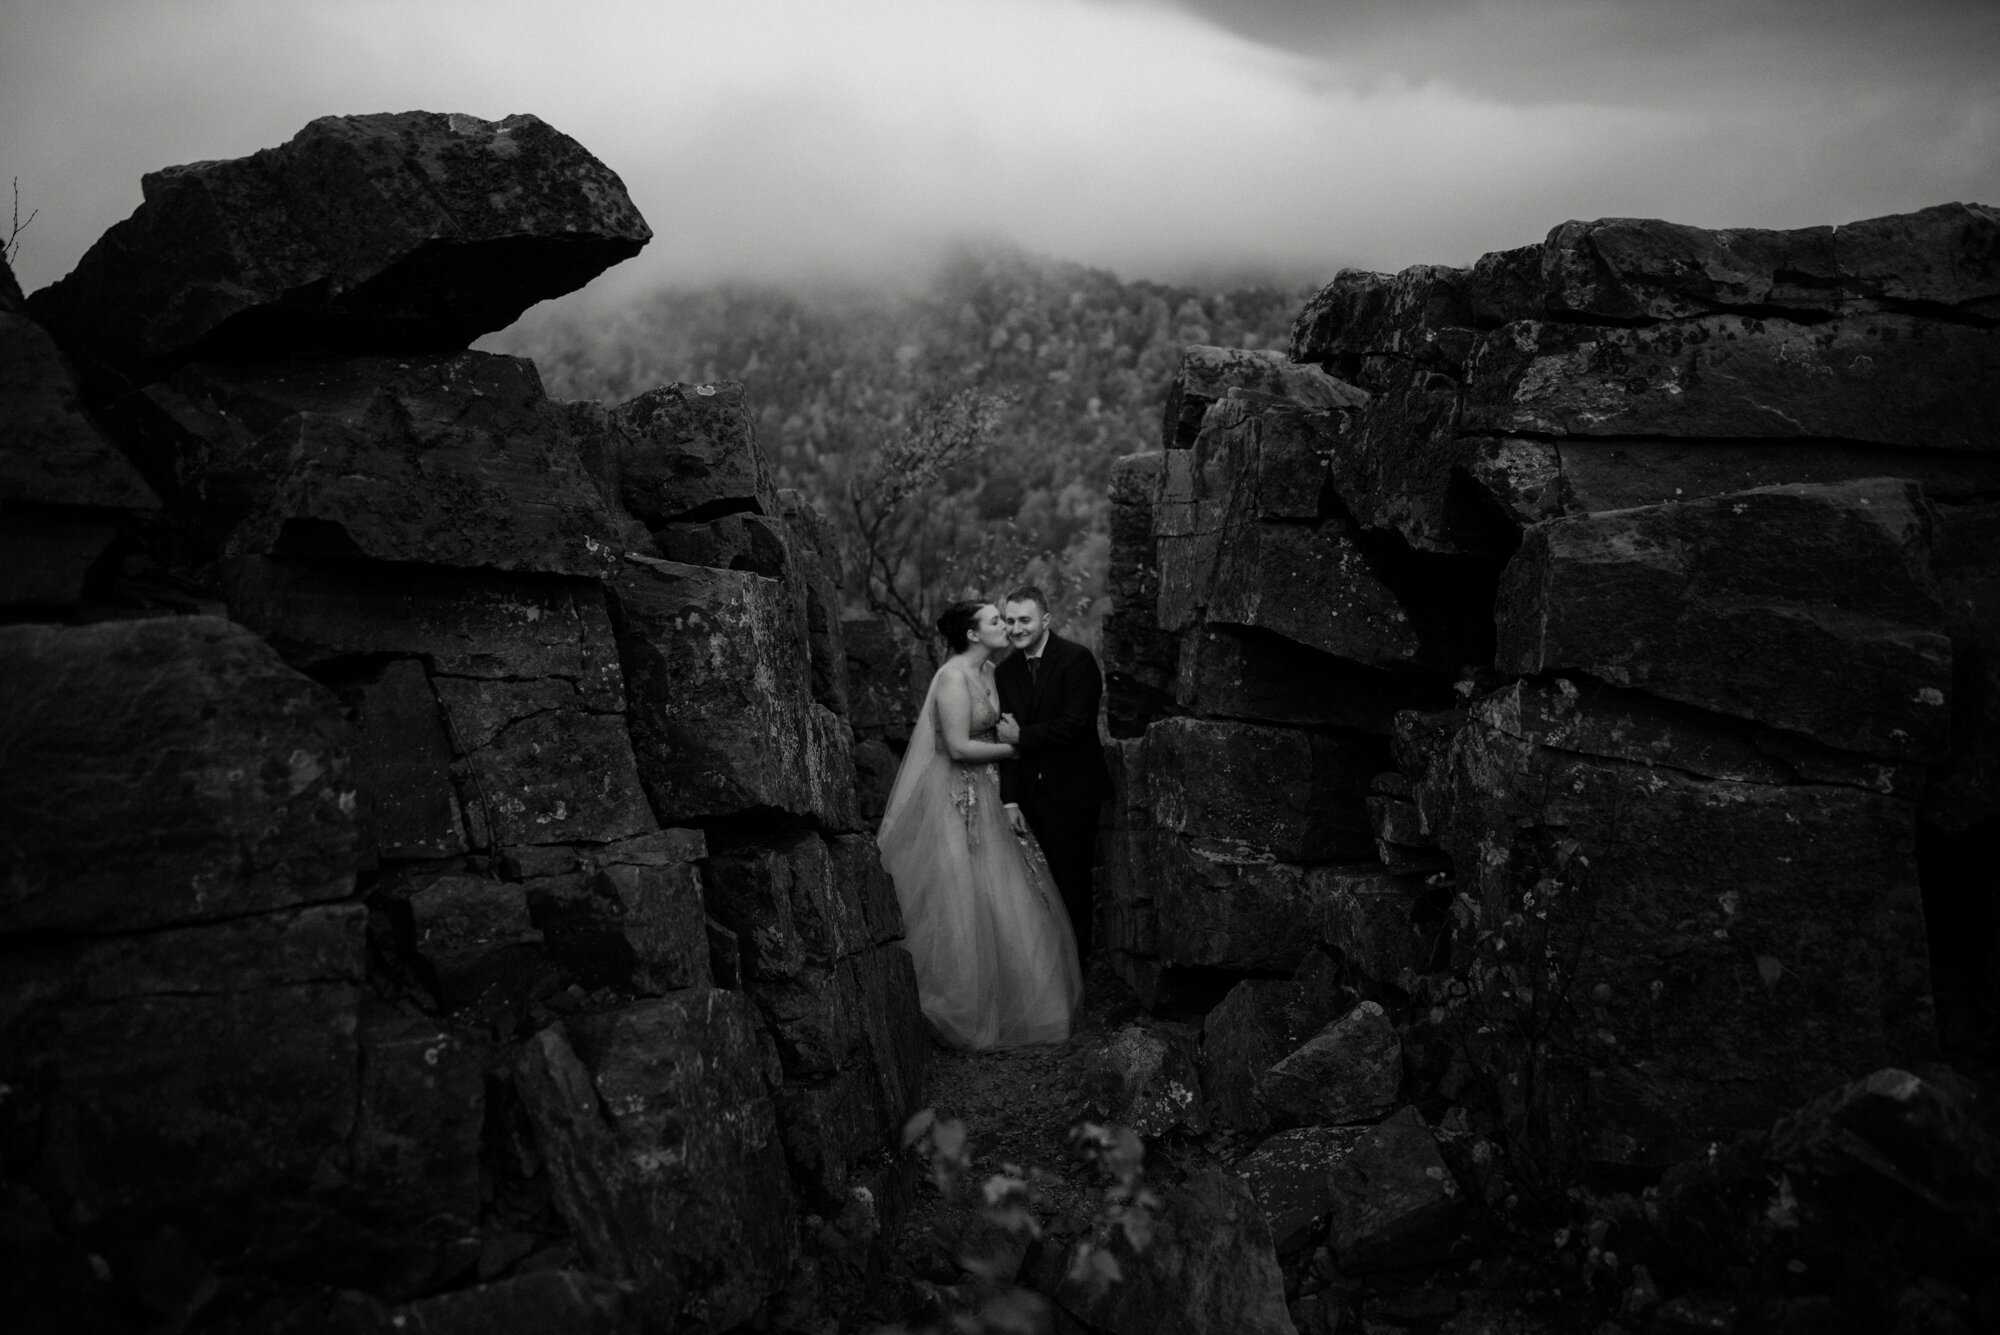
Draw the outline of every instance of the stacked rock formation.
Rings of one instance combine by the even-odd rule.
[[[549,401],[531,364],[464,345],[639,249],[651,236],[613,172],[545,123],[416,114],[322,118],[276,150],[149,175],[144,205],[26,311],[11,283],[0,294],[0,460],[9,560],[0,643],[0,805],[6,810],[0,946],[10,1292],[52,1328],[179,1328],[195,1315],[258,1329],[729,1329],[813,1290],[800,1222],[809,1210],[892,1223],[907,1185],[888,1152],[922,1092],[928,1049],[893,894],[857,813],[833,555],[800,498],[775,491],[738,386],[666,385],[616,407]]]
[[[1141,996],[1168,1010],[1226,993],[1204,1018],[1206,1104],[1216,1122],[1256,1135],[1375,1125],[1377,1164],[1313,1203],[1345,1268],[1407,1262],[1450,1240],[1421,1118],[1507,1151],[1509,1181],[1560,1184],[1591,1168],[1645,1175],[1774,1119],[1840,1083],[1936,1055],[1940,1032],[1962,1052],[1988,1024],[2000,950],[1991,903],[2000,739],[2000,548],[2000,212],[1954,204],[1837,228],[1719,232],[1630,219],[1575,224],[1466,268],[1340,274],[1299,315],[1289,355],[1191,347],[1168,399],[1162,451],[1121,460],[1113,486],[1114,611],[1105,633],[1118,792],[1101,862],[1106,938]],[[1328,1150],[1272,1143],[1277,1162],[1358,1155],[1351,1132]]]

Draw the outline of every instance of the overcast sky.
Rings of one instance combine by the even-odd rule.
[[[1976,0],[700,0],[0,0],[0,185],[17,176],[23,217],[34,208],[16,268],[30,290],[65,273],[100,232],[137,206],[141,173],[166,164],[239,155],[285,140],[314,115],[423,108],[492,117],[531,111],[574,136],[621,174],[657,236],[645,254],[599,282],[600,292],[714,277],[868,277],[909,272],[944,239],[987,235],[1134,276],[1167,279],[1266,270],[1317,279],[1346,264],[1391,269],[1528,243],[1565,218],[1656,215],[1707,226],[1799,226],[1856,219],[1955,199],[2000,203],[2000,2]]]

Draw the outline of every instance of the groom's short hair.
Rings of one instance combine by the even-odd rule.
[[[1002,603],[1034,602],[1042,613],[1046,614],[1052,610],[1048,597],[1039,586],[1028,584],[1017,587],[1005,595]]]

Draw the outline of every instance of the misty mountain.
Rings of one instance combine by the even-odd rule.
[[[494,342],[505,351],[533,356],[552,395],[618,402],[662,382],[741,380],[758,414],[759,437],[784,486],[801,488],[842,529],[847,488],[884,442],[913,429],[928,407],[966,389],[1004,397],[1007,403],[974,463],[952,470],[924,501],[958,533],[959,564],[950,571],[913,571],[928,599],[984,590],[1017,578],[1024,563],[1063,603],[1073,630],[1091,637],[1102,609],[1107,513],[1104,492],[1111,462],[1120,455],[1158,447],[1163,398],[1184,345],[1282,346],[1306,292],[1268,288],[1205,290],[1121,279],[1108,272],[988,245],[956,251],[919,287],[904,291],[823,288],[788,290],[742,284],[658,292],[607,318],[529,320]],[[856,570],[849,569],[848,596],[857,611],[865,605]]]

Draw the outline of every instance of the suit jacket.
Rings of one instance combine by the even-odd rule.
[[[1018,758],[999,763],[1003,802],[1019,802],[1024,795],[1045,795],[1055,806],[1080,811],[1096,806],[1111,795],[1111,782],[1098,734],[1097,719],[1104,681],[1094,656],[1083,645],[1049,634],[1037,675],[1031,679],[1024,652],[1015,651],[996,669],[996,686],[1003,712],[1012,713],[1021,726]]]

